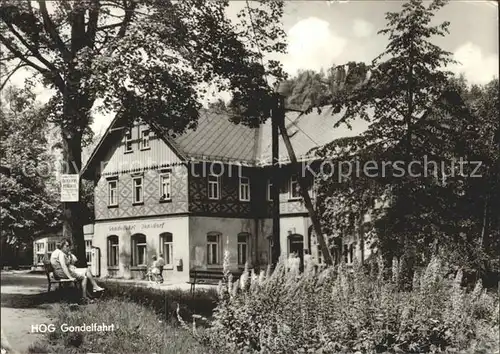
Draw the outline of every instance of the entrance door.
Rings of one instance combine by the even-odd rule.
[[[303,236],[298,234],[294,234],[289,236],[289,255],[296,253],[296,254],[300,259],[300,267],[301,271],[303,270],[304,246],[303,240]]]

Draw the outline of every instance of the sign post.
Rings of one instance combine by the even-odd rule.
[[[79,174],[62,174],[61,177],[61,202],[79,202]]]

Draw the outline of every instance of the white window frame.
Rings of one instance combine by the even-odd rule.
[[[146,150],[150,149],[150,129],[146,127],[145,127],[141,129],[140,134],[140,150]]]
[[[212,175],[212,174],[208,176],[208,198],[211,200],[220,200],[221,190],[220,176],[214,175]]]
[[[237,235],[237,248],[238,266],[243,268],[248,261],[249,257],[249,234],[247,233],[241,233]],[[241,241],[242,238],[244,238],[244,241]]]
[[[108,180],[108,206],[118,206],[118,193],[117,195],[118,189],[118,180],[114,179],[116,180]],[[115,186],[113,189],[111,186],[113,183]],[[114,194],[113,192],[114,190]]]
[[[47,257],[50,259],[52,252],[54,252],[56,249],[56,242],[54,241],[48,241],[47,244]]]
[[[240,176],[239,181],[239,200],[242,201],[246,201],[246,202],[250,201],[250,178],[248,177]]]
[[[173,240],[173,234],[168,232],[167,232],[160,234],[160,246],[161,252],[165,261],[165,265],[169,267],[173,267],[174,262],[173,259],[173,249],[174,245]]]
[[[221,265],[222,243],[222,235],[219,233],[211,232],[213,233],[209,233],[206,235],[207,247],[207,265],[212,266]],[[209,237],[216,237],[216,241],[209,241]],[[215,262],[213,256],[215,251]]]
[[[298,184],[298,179],[296,175],[292,175],[290,178],[289,189],[289,200],[296,200],[301,199],[300,192],[296,192],[299,194],[296,196],[294,196],[294,191],[297,191],[297,188],[300,187],[299,182]],[[294,188],[294,186],[295,185],[298,187]]]
[[[137,176],[132,178],[133,188],[133,204],[140,204],[144,202],[144,181],[143,176]],[[136,199],[137,193],[136,195],[136,190],[139,186],[140,190],[140,200],[138,200]],[[141,180],[140,185],[136,185],[136,181],[139,180]]]
[[[145,235],[141,234],[135,234],[131,236],[132,242],[132,266],[135,267],[147,266],[148,259],[147,256],[148,252],[147,247],[147,239]],[[140,249],[142,249],[143,247],[143,263],[139,263],[139,257]],[[144,242],[138,242],[138,238],[141,238],[144,237]],[[141,246],[141,248],[138,247]]]
[[[119,263],[119,239],[117,235],[111,235],[107,237],[107,255],[108,253],[107,262],[107,266],[110,267],[118,267]],[[114,242],[116,239],[116,243]]]
[[[36,242],[35,245],[36,253],[39,254],[43,252],[44,254],[45,252],[45,243],[43,242]]]
[[[168,172],[164,172],[159,175],[159,188],[160,200],[164,201],[168,201],[171,200],[172,196],[171,191],[172,193],[172,187],[171,189],[172,183],[172,176],[170,171]],[[164,183],[165,179],[168,180],[167,188],[167,192],[166,194],[164,188]],[[163,196],[165,193],[166,197],[164,199]],[[167,179],[165,178],[168,177]]]
[[[40,264],[43,263],[43,260],[45,256],[45,242],[35,242],[35,250],[36,260],[36,264]]]
[[[124,141],[124,147],[125,153],[128,153],[133,152],[133,145],[132,140],[133,142],[132,128],[130,128],[126,131]]]
[[[48,241],[47,244],[47,252],[52,252],[56,250],[56,241]]]
[[[267,184],[267,201],[272,201],[272,185],[273,187],[272,180],[270,179],[268,179]]]

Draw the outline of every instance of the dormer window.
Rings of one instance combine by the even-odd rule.
[[[150,130],[145,128],[146,129],[141,130],[141,134],[140,147],[141,150],[146,150],[150,148]]]
[[[126,133],[125,136],[125,143],[124,141],[125,149],[125,153],[128,153],[133,151],[132,140],[132,128],[129,128]]]

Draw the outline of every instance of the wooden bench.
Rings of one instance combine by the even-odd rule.
[[[49,260],[44,260],[43,262],[46,275],[48,283],[48,292],[50,292],[52,283],[53,284],[59,284],[59,289],[64,284],[74,284],[76,288],[77,286],[78,288],[79,282],[77,279],[72,280],[70,279],[60,279],[56,278],[54,274],[54,270]]]
[[[191,285],[190,292],[194,294],[196,284],[218,285],[221,280],[223,280],[223,269],[191,269],[189,275],[190,273],[190,279],[188,283]],[[241,271],[232,271],[231,273],[233,276],[233,281],[238,280],[243,272]]]

